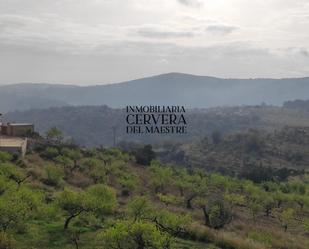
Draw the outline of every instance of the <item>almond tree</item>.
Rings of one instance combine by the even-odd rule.
[[[65,231],[67,229],[71,220],[80,215],[84,213],[91,213],[104,214],[111,213],[114,209],[116,205],[116,196],[115,192],[111,188],[104,185],[94,185],[83,191],[77,191],[69,189],[65,189],[58,197],[58,204],[66,214],[64,226]]]

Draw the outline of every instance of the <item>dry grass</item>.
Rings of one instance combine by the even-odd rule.
[[[194,224],[189,227],[190,232],[192,235],[192,239],[195,239],[201,241],[214,243],[217,246],[223,249],[268,249],[264,245],[260,243],[247,238],[242,237],[238,234],[231,232],[221,231],[212,229],[202,226],[199,224]]]
[[[214,244],[220,248],[225,249],[305,249],[309,248],[309,238],[305,234],[300,232],[301,227],[299,226],[284,232],[278,221],[275,217],[265,217],[262,212],[255,223],[246,207],[239,207],[235,208],[235,219],[221,230],[216,230],[208,228],[203,225],[203,215],[200,209],[189,210],[182,206],[178,206],[170,205],[167,207],[159,201],[157,197],[149,187],[150,183],[151,175],[147,168],[132,163],[127,165],[129,171],[136,172],[139,179],[139,185],[134,195],[145,195],[149,194],[154,206],[160,209],[167,208],[170,212],[181,214],[186,213],[190,213],[196,222],[188,226],[188,239],[201,242]],[[24,161],[27,166],[27,170],[32,172],[32,185],[41,184],[40,179],[44,178],[46,162],[36,155],[28,155]],[[79,172],[74,172],[66,181],[74,187],[81,188],[86,187],[92,183],[90,178]],[[124,197],[120,195],[118,199],[120,206],[118,211],[124,212],[126,207],[125,204],[130,200],[131,196]],[[119,194],[121,189],[118,185],[114,183],[114,185]],[[48,191],[50,187],[44,184],[44,189]],[[173,189],[173,194],[178,194],[177,190]],[[273,215],[276,216],[275,209]],[[48,192],[52,195],[53,191]]]

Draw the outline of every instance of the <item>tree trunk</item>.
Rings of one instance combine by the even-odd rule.
[[[65,220],[64,229],[65,231],[67,229],[71,220],[75,217],[76,217],[84,211],[85,210],[81,210],[77,213],[73,214],[70,216]]]
[[[277,208],[280,208],[282,203],[282,201],[280,199],[277,203]]]
[[[145,243],[141,235],[138,235],[135,241],[136,241],[137,245],[137,249],[144,249],[145,247]]]
[[[268,216],[269,218],[269,216],[271,213],[271,208],[266,208],[265,213],[267,218]]]
[[[76,239],[74,240],[75,248],[78,249],[79,249],[78,241]]]
[[[193,209],[191,202],[195,197],[195,195],[193,195],[189,197],[186,202],[186,208],[189,209]]]
[[[65,220],[64,229],[66,230],[67,229],[70,222],[70,221],[76,216],[72,215],[70,216]]]
[[[74,164],[72,168],[70,170],[71,173],[76,169],[78,168],[78,165],[76,160],[74,160]]]
[[[210,220],[208,212],[207,214],[206,206],[203,206],[202,208],[204,216],[205,224],[206,226],[210,227]]]
[[[180,187],[179,190],[181,198],[182,196],[183,198],[184,194],[183,188]]]

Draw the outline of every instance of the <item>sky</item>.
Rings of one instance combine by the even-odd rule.
[[[309,0],[303,0],[167,0],[0,0],[0,85],[25,82],[89,85],[114,83],[169,72],[178,72],[227,78],[277,78],[309,76]]]

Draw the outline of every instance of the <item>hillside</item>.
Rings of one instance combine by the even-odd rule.
[[[179,167],[173,168],[156,161],[146,165],[137,164],[134,156],[117,149],[81,149],[70,144],[63,144],[58,141],[50,140],[36,146],[24,159],[0,151],[0,248],[11,249],[57,249],[61,248],[106,249],[116,248],[127,249],[241,249],[306,249],[309,245],[308,229],[309,213],[309,188],[308,175],[293,177],[281,182],[272,180],[258,184],[242,179],[233,178],[198,170],[188,170]]]
[[[199,76],[177,73],[170,73],[161,75],[129,81],[116,84],[89,86],[83,87],[68,85],[36,84],[21,84],[2,86],[0,88],[0,96],[6,96],[8,101],[15,98],[28,98],[32,100],[32,103],[37,103],[30,106],[23,106],[17,102],[8,104],[2,100],[0,108],[0,112],[4,112],[32,108],[41,108],[42,102],[38,100],[46,99],[47,103],[43,105],[44,108],[50,101],[54,101],[57,106],[60,102],[64,105],[106,105],[113,107],[122,108],[127,105],[182,105],[188,108],[202,108],[227,105],[229,106],[240,105],[258,105],[263,102],[274,105],[282,105],[284,101],[292,99],[309,99],[309,78],[273,79],[222,79],[213,77]]]
[[[309,100],[295,100],[293,101],[288,101],[284,102],[284,105],[283,106],[287,108],[294,109],[302,110],[308,112],[309,110]]]
[[[125,127],[126,123],[125,121],[126,115],[124,111],[120,109],[113,109],[106,106],[67,106],[62,107],[15,112],[8,113],[2,118],[4,121],[19,122],[30,122],[35,124],[36,131],[43,134],[50,128],[55,126],[62,130],[65,136],[73,138],[78,144],[85,146],[109,146],[113,145],[113,127],[116,127],[116,142],[127,141],[127,142],[158,143],[172,141],[176,141],[184,143],[210,134],[215,131],[219,131],[224,134],[228,134],[251,129],[259,129],[271,131],[282,128],[286,126],[296,127],[309,126],[309,112],[294,109],[265,106],[253,106],[198,109],[187,110],[185,115],[187,122],[188,134],[184,135],[171,135],[167,134],[161,135],[132,135],[126,134]]]
[[[291,174],[308,169],[309,161],[309,131],[308,127],[287,127],[270,132],[258,130],[252,130],[224,135],[217,131],[208,136],[193,141],[189,143],[175,143],[163,144],[156,147],[159,156],[164,162],[189,166],[213,172],[219,172],[233,176],[245,176],[257,181],[261,182],[275,176],[284,179]]]

